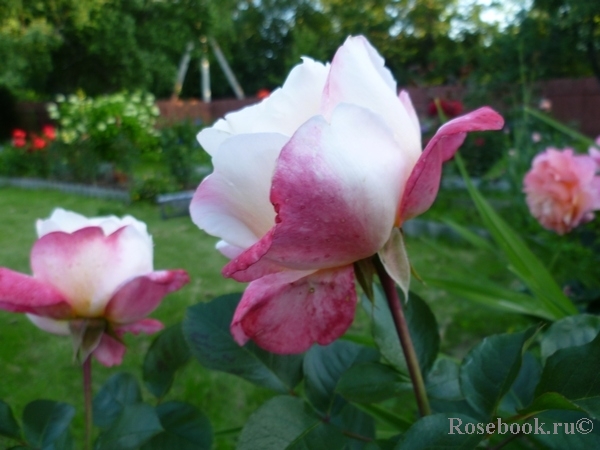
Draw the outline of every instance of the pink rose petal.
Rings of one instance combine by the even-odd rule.
[[[0,309],[11,312],[26,313],[57,319],[64,319],[72,317],[73,313],[72,308],[62,295],[52,286],[37,279],[5,268],[0,268]]]
[[[164,296],[179,289],[189,282],[189,276],[184,270],[178,269],[179,270],[161,271],[154,272],[132,279],[122,286],[113,296],[107,305],[103,315],[112,322],[119,324],[127,324],[139,321],[157,308]]]
[[[353,265],[337,269],[320,271],[307,275],[301,272],[287,272],[267,276],[253,282],[248,286],[236,311],[231,326],[231,331],[236,341],[241,345],[251,339],[259,346],[269,351],[280,354],[302,353],[315,343],[327,345],[342,335],[352,323],[356,304],[356,297]]]
[[[489,107],[482,107],[470,113],[452,120],[443,125],[429,142],[413,170],[407,183],[400,205],[397,225],[426,211],[433,203],[438,192],[441,178],[441,169],[442,163],[450,159],[464,141],[467,132],[489,130],[497,130],[502,128],[504,122],[502,117]]]
[[[393,225],[400,197],[411,167],[389,129],[380,117],[363,108],[350,105],[340,105],[335,111],[329,124],[321,117],[315,117],[303,125],[282,150],[276,168],[271,191],[271,200],[277,213],[275,227],[257,243],[232,261],[224,268],[223,273],[239,281],[248,281],[287,268],[295,270],[312,270],[344,266],[375,254],[387,240]]]
[[[34,276],[44,282],[55,287],[72,306],[78,316],[92,317],[101,315],[106,305],[118,287],[131,278],[152,272],[152,248],[146,236],[142,236],[134,227],[125,226],[106,237],[101,227],[87,227],[71,233],[55,232],[44,235],[34,244],[31,254],[31,263]]]
[[[115,328],[115,332],[118,336],[122,336],[125,333],[131,333],[135,335],[142,333],[149,334],[153,334],[162,330],[165,326],[161,322],[155,319],[148,318],[132,323],[124,325],[120,325]]]
[[[97,347],[93,352],[94,357],[103,365],[107,367],[110,367],[121,364],[124,355],[126,351],[126,347],[119,341],[105,333],[104,333]]]

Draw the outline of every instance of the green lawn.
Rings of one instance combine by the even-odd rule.
[[[90,216],[112,214],[130,214],[147,223],[155,244],[155,268],[185,268],[193,281],[182,290],[168,296],[153,315],[169,326],[181,320],[187,306],[210,300],[218,295],[242,290],[244,285],[222,278],[219,271],[227,260],[214,250],[215,239],[204,234],[186,217],[161,220],[157,207],[145,204],[124,205],[117,202],[86,198],[50,191],[36,191],[2,187],[0,191],[0,210],[3,214],[0,224],[0,266],[29,273],[29,251],[36,238],[34,228],[35,219],[48,217],[54,207],[62,207]],[[77,366],[73,363],[71,345],[68,339],[48,334],[37,329],[22,315],[0,312],[0,398],[11,404],[18,418],[27,402],[40,398],[64,401],[75,405],[78,411],[74,424],[75,435],[81,438],[83,425],[82,410],[81,375]],[[210,419],[216,432],[242,426],[250,413],[272,394],[268,391],[226,374],[208,371],[194,361],[180,373],[168,398],[187,401],[198,406]],[[460,357],[483,336],[523,326],[524,318],[489,311],[413,281],[413,287],[431,306],[437,318],[443,338],[443,351]],[[470,249],[453,244],[408,238],[409,256],[418,273],[440,274],[449,265],[469,265],[489,274],[497,274],[503,266]],[[153,337],[142,336],[126,336],[128,351],[121,367],[109,369],[94,363],[94,386],[95,392],[109,376],[121,370],[131,372],[141,381],[141,361]],[[219,434],[215,447],[220,448],[233,448],[235,434]],[[361,311],[352,333],[367,333],[367,319]],[[145,392],[146,399],[151,399],[150,393]]]

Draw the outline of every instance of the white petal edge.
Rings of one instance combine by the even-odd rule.
[[[70,334],[69,327],[69,322],[65,320],[56,320],[49,318],[32,314],[26,314],[27,318],[37,327],[44,331],[57,335],[66,336]]]
[[[325,65],[308,58],[303,58],[303,62],[292,69],[283,86],[272,92],[270,96],[258,103],[226,115],[224,119],[217,121],[213,127],[203,130],[198,134],[197,139],[206,151],[212,156],[216,155],[220,146],[229,136],[250,133],[278,133],[290,137],[301,125],[318,112],[324,85],[329,71],[329,65]]]
[[[39,237],[58,231],[70,233],[86,227],[93,226],[101,227],[105,235],[109,235],[121,228],[125,226],[132,226],[140,235],[148,240],[149,245],[152,245],[152,240],[148,233],[146,224],[129,215],[119,218],[115,216],[105,216],[88,218],[80,214],[60,208],[56,208],[48,219],[38,219],[36,222],[36,230]]]
[[[225,241],[221,240],[222,241],[217,242],[216,247],[217,250],[226,257],[230,259],[233,259],[239,256],[245,249],[235,246],[230,244]]]
[[[213,158],[214,172],[199,185],[190,205],[190,211],[193,222],[207,233],[220,238],[231,245],[245,249],[257,242],[274,224],[275,212],[269,199],[272,179],[276,162],[282,148],[288,140],[287,136],[271,133],[236,135],[225,141]]]
[[[404,152],[414,165],[422,152],[420,128],[414,126],[414,122],[402,101],[398,97],[396,90],[396,85],[389,71],[384,65],[384,60],[363,36],[348,38],[343,46],[339,48],[334,57],[324,92],[320,111],[328,120],[339,103],[348,103],[357,105],[368,109],[382,117],[393,132],[396,140]]]

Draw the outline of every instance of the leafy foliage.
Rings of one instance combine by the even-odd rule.
[[[485,14],[498,5],[462,4],[454,0],[436,0],[425,2],[378,0],[348,3],[340,0],[271,0],[259,2],[250,0],[183,0],[153,1],[97,0],[82,2],[71,0],[34,2],[8,2],[0,8],[0,55],[5,63],[0,70],[0,84],[19,94],[20,98],[45,98],[57,92],[75,93],[79,88],[92,95],[135,89],[152,92],[159,97],[168,97],[173,93],[178,64],[189,42],[193,45],[189,73],[184,82],[182,96],[200,97],[200,57],[206,54],[214,67],[212,89],[214,97],[232,96],[232,92],[205,38],[212,37],[218,41],[240,83],[248,95],[280,85],[289,69],[305,54],[322,61],[330,59],[335,49],[350,34],[365,34],[380,50],[402,85],[429,83],[438,84],[477,81],[480,86],[498,88],[523,79],[523,67],[527,67],[528,79],[599,74],[598,7],[595,3],[566,0],[535,0],[530,10],[522,10],[503,30],[498,24],[484,21]]]

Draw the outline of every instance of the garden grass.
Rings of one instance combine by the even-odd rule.
[[[219,295],[243,290],[244,285],[222,277],[219,272],[227,260],[214,250],[216,239],[202,232],[186,216],[162,221],[157,206],[146,204],[125,205],[119,202],[88,198],[51,191],[23,190],[16,188],[0,187],[0,265],[29,274],[29,252],[36,238],[34,225],[37,218],[47,218],[55,207],[62,207],[88,216],[129,214],[146,223],[155,243],[154,268],[183,268],[190,274],[191,282],[183,289],[166,297],[161,306],[151,315],[169,326],[182,320],[187,306],[210,300]],[[78,409],[73,428],[77,439],[81,441],[83,426],[83,406],[80,369],[74,364],[70,339],[48,334],[34,327],[25,316],[0,311],[0,398],[10,404],[19,419],[27,402],[41,398],[68,402]],[[164,400],[183,400],[198,406],[209,418],[217,435],[215,448],[233,448],[236,434],[226,431],[242,427],[252,411],[273,394],[231,375],[210,371],[193,361],[178,374],[173,388]],[[450,296],[413,280],[412,287],[431,305],[443,335],[443,350],[459,358],[483,336],[525,326],[527,322],[523,317],[498,313]],[[442,274],[446,265],[472,267],[496,276],[502,268],[498,262],[463,245],[407,238],[407,245],[411,262],[419,273]],[[141,382],[141,365],[145,353],[153,338],[145,335],[129,336],[124,337],[129,348],[120,367],[106,368],[97,363],[93,365],[93,387],[95,393],[109,377],[119,371],[131,372]],[[354,334],[368,334],[368,318],[360,307],[358,317],[350,331]],[[149,392],[143,389],[145,400],[155,402]]]

